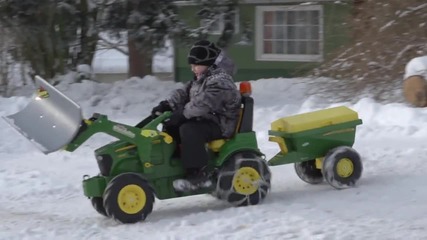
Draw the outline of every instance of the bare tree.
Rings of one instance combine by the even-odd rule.
[[[9,77],[10,73],[11,64],[9,50],[11,41],[8,37],[8,33],[6,28],[5,28],[0,25],[0,94],[1,96],[5,96],[8,90]]]
[[[319,86],[320,91],[329,92],[333,87],[335,96],[341,94],[343,100],[355,99],[355,95],[363,91],[369,92],[378,100],[402,100],[400,90],[405,65],[413,57],[427,54],[427,3],[423,0],[356,0],[355,10],[348,23],[352,28],[352,42],[334,55],[315,71],[315,75],[331,77],[339,80]]]

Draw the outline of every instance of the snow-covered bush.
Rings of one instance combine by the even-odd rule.
[[[314,75],[330,77],[343,80],[315,86],[327,96],[336,97],[336,93],[342,94],[342,100],[358,100],[354,97],[363,92],[368,92],[378,100],[387,102],[394,101],[403,101],[401,88],[405,65],[410,59],[427,54],[427,3],[422,0],[357,0],[348,24],[352,27],[351,43],[340,50],[315,71]],[[333,95],[328,94],[333,89]]]

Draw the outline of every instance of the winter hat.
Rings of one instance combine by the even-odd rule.
[[[207,40],[202,40],[197,42],[192,46],[188,55],[188,63],[191,64],[210,66],[213,65],[220,52],[220,49],[215,46],[215,44]]]

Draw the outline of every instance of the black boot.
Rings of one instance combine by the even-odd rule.
[[[204,167],[203,169],[199,169],[195,170],[192,169],[187,171],[187,176],[183,179],[178,179],[173,182],[173,186],[176,191],[181,192],[189,192],[194,191],[205,188],[208,188],[212,186],[212,182],[209,175],[205,170]]]

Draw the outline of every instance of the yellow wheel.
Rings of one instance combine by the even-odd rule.
[[[343,158],[339,160],[338,161],[336,165],[336,170],[339,177],[345,178],[350,177],[354,171],[354,166],[352,160],[351,160],[347,158]]]
[[[233,181],[233,186],[237,193],[242,194],[249,195],[255,193],[258,189],[258,184],[261,178],[258,172],[254,168],[250,167],[243,167],[239,169],[238,170],[234,176]]]
[[[361,176],[363,171],[363,166],[359,155],[353,148],[346,146],[340,146],[329,151],[329,152],[325,157],[323,161],[322,171],[325,179],[330,185],[337,189],[341,189],[349,187],[354,186]]]
[[[140,174],[132,173],[124,173],[115,177],[109,182],[103,196],[104,202],[104,207],[107,215],[122,223],[133,223],[144,220],[152,211],[154,202],[154,192],[149,184]]]
[[[140,186],[133,184],[129,185],[128,185],[121,189],[118,195],[118,204],[120,209],[124,212],[128,214],[133,214],[137,213],[142,210],[146,203],[146,195],[144,191]]]
[[[243,206],[259,204],[266,196],[270,189],[271,173],[269,168],[265,160],[259,157],[256,153],[250,152],[242,152],[234,155],[228,159],[219,172],[215,192],[212,194],[220,199],[225,200],[235,206]]]

